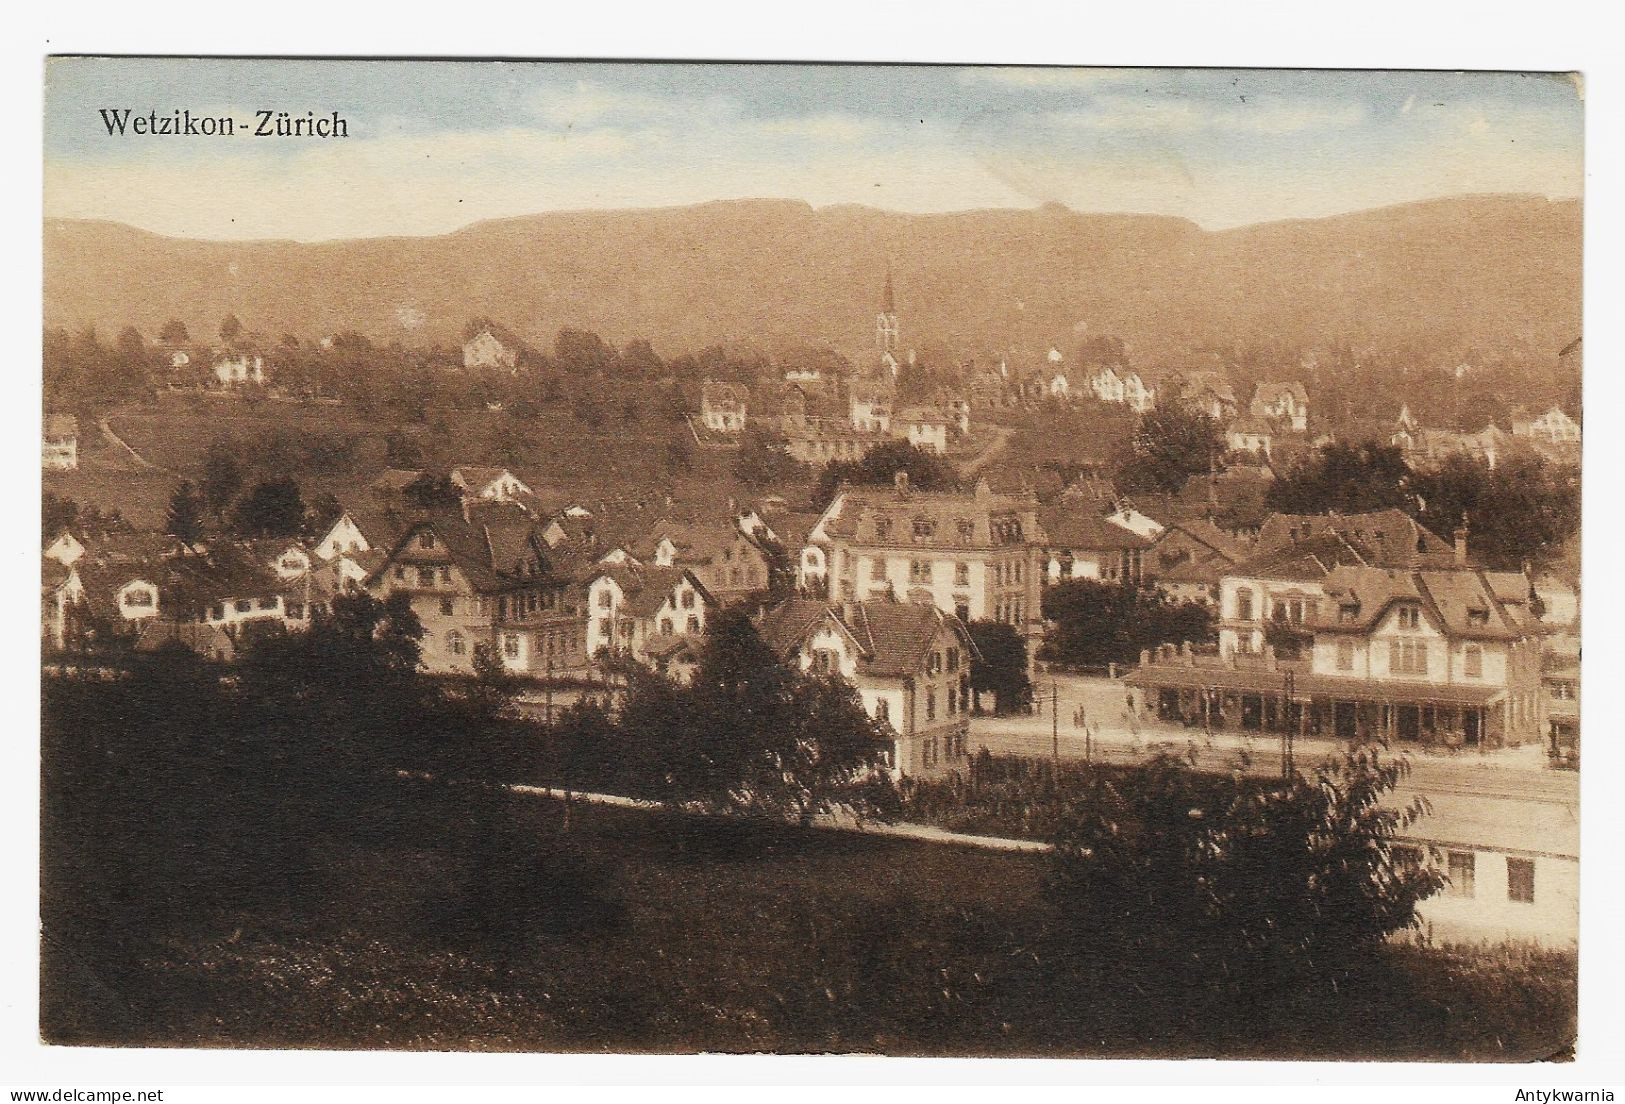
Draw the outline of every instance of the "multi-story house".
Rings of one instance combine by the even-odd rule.
[[[1373,738],[1454,746],[1495,747],[1535,740],[1541,732],[1540,635],[1527,599],[1530,584],[1521,573],[1488,573],[1468,561],[1464,531],[1452,553],[1413,552],[1407,565],[1372,564],[1356,544],[1337,533],[1307,538],[1267,563],[1251,561],[1223,580],[1221,643],[1216,655],[1203,655],[1185,645],[1145,653],[1129,684],[1145,690],[1147,703],[1162,717],[1251,730],[1284,730],[1351,741]],[[1254,651],[1240,644],[1262,638],[1267,620],[1298,639],[1290,655],[1266,641]]]
[[[1581,439],[1581,426],[1555,404],[1542,413],[1532,415],[1525,407],[1515,407],[1511,414],[1512,433],[1514,437],[1542,440],[1554,445],[1579,443]]]
[[[770,562],[762,547],[745,532],[737,522],[724,520],[687,522],[667,520],[652,525],[645,541],[634,550],[635,558],[659,567],[682,567],[692,571],[705,590],[718,604],[729,605],[768,589],[770,582]]]
[[[895,733],[885,761],[893,776],[939,776],[966,767],[971,664],[975,646],[963,621],[930,605],[883,599],[837,603],[797,598],[766,611],[757,626],[768,646],[805,673],[842,678],[855,688],[867,713]]]
[[[849,401],[850,422],[853,429],[869,433],[889,433],[891,429],[892,411],[895,398],[895,388],[889,381],[861,380],[853,383],[850,390]]]
[[[964,621],[993,620],[1009,624],[1031,640],[1041,632],[1040,596],[1043,537],[1034,496],[994,494],[983,480],[972,493],[910,490],[906,472],[898,472],[893,488],[841,487],[809,535],[808,544],[820,552],[830,602],[866,601],[890,596],[931,605]]]
[[[1137,413],[1145,413],[1155,406],[1156,388],[1139,373],[1123,366],[1104,365],[1097,369],[1089,379],[1089,386],[1096,398],[1103,402],[1124,405]]]
[[[947,452],[949,417],[937,409],[924,406],[908,406],[899,411],[891,424],[893,435],[906,440],[915,447],[940,455]]]
[[[267,378],[266,366],[262,355],[245,351],[224,351],[216,357],[211,370],[216,387],[230,389],[250,385],[263,385]]]
[[[555,569],[548,547],[533,519],[514,506],[494,506],[481,510],[436,513],[409,524],[368,580],[368,589],[380,598],[405,592],[424,627],[422,662],[425,670],[436,673],[472,672],[475,649],[482,644],[493,650],[509,671],[532,676],[555,675],[587,670],[575,579]]]
[[[733,435],[742,433],[745,429],[749,404],[749,390],[745,385],[733,382],[707,379],[702,384],[700,415],[702,425],[712,432]]]
[[[1269,421],[1260,416],[1248,415],[1232,421],[1225,429],[1226,446],[1233,452],[1249,453],[1266,461],[1270,459],[1274,435],[1274,431]]]
[[[1300,382],[1265,381],[1257,385],[1248,410],[1251,416],[1279,424],[1283,430],[1298,433],[1307,432],[1308,400],[1306,390]]]
[[[587,656],[594,661],[617,654],[625,655],[651,666],[659,666],[677,644],[686,640],[689,644],[703,635],[714,600],[692,570],[677,566],[652,566],[626,562],[599,565],[586,584],[585,645]]]
[[[1044,582],[1051,585],[1077,579],[1138,584],[1142,580],[1143,552],[1152,545],[1151,539],[1106,519],[1087,501],[1064,502],[1040,511],[1039,520],[1045,543],[1041,555]]]
[[[42,436],[42,468],[46,470],[71,471],[78,468],[78,423],[75,415],[53,414],[45,418]]]
[[[1183,373],[1180,391],[1180,402],[1190,411],[1203,414],[1215,421],[1222,424],[1234,418],[1238,411],[1238,404],[1232,385],[1222,372],[1211,370],[1198,370]]]
[[[1324,580],[1335,567],[1408,567],[1419,557],[1451,553],[1451,546],[1400,511],[1391,509],[1355,515],[1306,515],[1272,514],[1262,525],[1258,546],[1261,550],[1225,571],[1220,586],[1219,644],[1222,652],[1261,653],[1272,623],[1291,635],[1317,615],[1324,592]]]

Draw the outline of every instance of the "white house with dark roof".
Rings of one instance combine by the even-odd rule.
[[[78,464],[78,420],[73,414],[52,414],[45,418],[42,434],[42,468],[46,470],[67,471],[77,470]]]
[[[586,651],[591,658],[622,653],[651,666],[668,653],[674,637],[702,637],[714,600],[692,570],[676,566],[656,566],[623,563],[602,565],[589,579],[586,589]]]
[[[853,686],[869,715],[895,733],[886,758],[893,776],[930,777],[965,769],[971,696],[969,672],[976,648],[962,621],[929,605],[885,600],[833,604],[796,598],[766,611],[757,624],[763,639],[775,652],[805,673],[840,678]]]

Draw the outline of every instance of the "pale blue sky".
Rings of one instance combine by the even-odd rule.
[[[800,198],[818,206],[853,202],[917,212],[1061,203],[1080,211],[1131,211],[1183,216],[1211,228],[1326,214],[1453,194],[1500,191],[1576,197],[1582,182],[1582,98],[1569,78],[1525,74],[1231,70],[976,69],[937,67],[59,59],[48,65],[46,104],[46,214],[115,219],[160,232],[210,238],[283,237],[302,239],[443,232],[479,219],[561,209],[658,206],[742,197]],[[223,113],[247,121],[258,108],[341,113],[350,123],[349,140],[109,137],[97,113],[102,107]]]

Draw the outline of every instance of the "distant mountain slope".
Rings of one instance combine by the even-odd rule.
[[[44,231],[46,323],[112,329],[131,322],[150,336],[171,316],[207,335],[228,311],[270,336],[290,331],[308,338],[351,327],[381,340],[452,342],[467,318],[489,315],[544,347],[561,325],[595,329],[614,342],[645,335],[667,355],[715,342],[830,344],[853,351],[868,348],[878,293],[888,264],[893,271],[905,344],[942,341],[960,351],[1071,342],[1081,329],[1124,336],[1142,356],[1165,355],[1195,342],[1473,342],[1484,348],[1521,339],[1554,353],[1580,332],[1581,204],[1526,196],[1475,196],[1424,202],[1340,216],[1209,232],[1181,219],[1136,215],[1080,215],[1061,207],[910,215],[850,206],[821,209],[790,201],[738,201],[659,210],[564,212],[480,223],[444,236],[303,244],[281,241],[226,243],[171,239],[106,222],[49,220]]]

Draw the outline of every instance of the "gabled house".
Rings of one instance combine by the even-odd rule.
[[[492,369],[512,371],[516,368],[519,351],[518,342],[504,333],[499,334],[495,326],[484,326],[469,336],[462,346],[462,365],[467,370]]]
[[[78,469],[78,420],[73,414],[52,414],[45,417],[42,432],[42,470],[70,471]]]
[[[702,425],[714,433],[736,435],[744,432],[749,408],[749,390],[745,385],[729,381],[707,379],[702,383],[700,416]]]
[[[1142,557],[1153,541],[1146,537],[1108,520],[1087,502],[1080,499],[1064,500],[1060,503],[1040,510],[1038,515],[1044,543],[1041,559],[1044,583],[1051,585],[1077,579],[1138,584],[1142,577]]]
[[[85,546],[70,529],[64,528],[47,544],[42,553],[44,557],[65,566],[72,567],[85,553]]]
[[[947,452],[949,418],[939,410],[923,406],[906,406],[899,411],[891,423],[891,430],[894,435],[907,440],[911,445],[939,455]]]
[[[870,433],[890,433],[895,396],[895,388],[890,381],[863,380],[854,382],[850,389],[849,400],[849,420],[853,429]]]
[[[831,602],[862,601],[891,596],[933,606],[966,622],[987,619],[1009,624],[1030,640],[1041,632],[1040,604],[1042,531],[1033,494],[995,494],[984,480],[970,493],[951,491],[914,492],[909,486],[906,472],[899,472],[892,488],[842,486],[809,534],[802,553],[803,575],[812,580],[811,562],[823,564],[822,578]]]
[[[1258,383],[1249,406],[1249,414],[1253,417],[1276,423],[1285,431],[1296,433],[1307,432],[1308,398],[1304,386],[1299,382],[1266,381]]]
[[[1232,451],[1249,453],[1270,460],[1274,431],[1269,421],[1262,416],[1248,415],[1232,421],[1225,429],[1226,446]]]
[[[1200,370],[1183,373],[1179,401],[1190,411],[1203,414],[1221,425],[1234,418],[1238,411],[1238,404],[1232,385],[1222,372],[1211,370]]]
[[[452,511],[435,512],[409,524],[367,580],[367,588],[381,599],[404,592],[425,629],[422,647],[424,669],[434,673],[471,673],[476,647],[486,645],[510,672],[535,676],[586,671],[588,655],[583,651],[575,579],[556,568],[553,555],[532,518],[513,506],[468,515]]]
[[[1139,373],[1124,366],[1104,365],[1095,370],[1089,380],[1089,387],[1096,398],[1103,402],[1126,406],[1137,413],[1145,413],[1154,407],[1156,402],[1156,387]]]
[[[41,580],[41,637],[42,649],[60,651],[67,647],[71,627],[70,620],[71,612],[83,602],[83,585],[78,573],[72,566],[48,557],[42,559]]]
[[[450,482],[462,491],[466,498],[501,503],[514,502],[521,496],[528,496],[533,493],[527,485],[506,468],[468,465],[452,468],[449,474]]]
[[[1580,443],[1581,438],[1581,426],[1558,406],[1554,404],[1542,413],[1534,414],[1524,407],[1515,407],[1511,414],[1512,433],[1514,437],[1536,439],[1555,445]]]
[[[771,564],[763,548],[734,521],[718,520],[711,521],[661,520],[651,527],[645,540],[632,550],[634,559],[660,567],[680,567],[689,569],[717,604],[728,605],[769,589]]]
[[[764,612],[757,627],[768,647],[804,673],[842,679],[853,686],[869,715],[895,733],[885,761],[895,777],[938,777],[966,767],[969,711],[972,703],[969,673],[976,649],[964,622],[929,605],[883,599],[835,604],[796,598]]]
[[[674,637],[700,638],[715,601],[691,569],[675,566],[652,566],[625,563],[600,566],[586,583],[586,654],[595,661],[607,655],[623,654],[655,668],[668,655]]]

